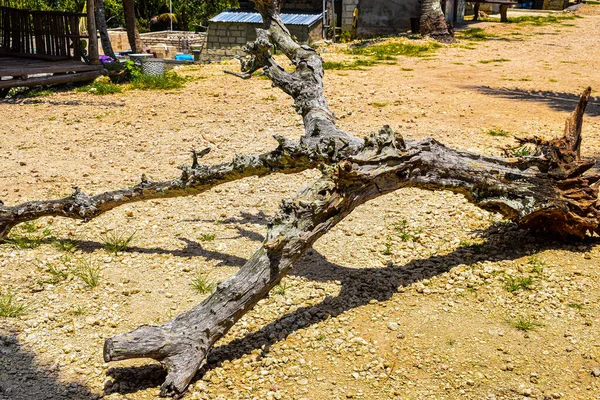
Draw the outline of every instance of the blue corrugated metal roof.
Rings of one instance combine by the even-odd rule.
[[[257,12],[231,9],[217,15],[209,20],[209,22],[247,23],[262,24],[262,16]],[[280,16],[284,24],[289,25],[305,25],[310,26],[322,19],[322,13],[313,14],[281,13]]]

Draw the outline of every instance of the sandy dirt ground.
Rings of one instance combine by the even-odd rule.
[[[536,237],[450,193],[408,189],[368,202],[321,239],[274,292],[242,318],[210,354],[207,365],[196,377],[184,399],[600,399],[600,247],[597,239],[571,243]],[[199,196],[143,202],[118,208],[88,223],[45,217],[18,234],[44,238],[39,247],[25,250],[9,243],[0,244],[0,293],[26,306],[24,316],[0,319],[0,399],[155,399],[165,373],[150,359],[105,364],[102,359],[103,339],[148,324],[161,323],[199,303],[205,297],[190,286],[195,277],[221,282],[233,274],[262,242],[268,217],[276,213],[281,199],[290,197],[320,174],[314,170],[291,176],[275,175],[225,184]],[[184,89],[164,92],[130,91],[104,96],[70,92],[0,103],[0,198],[6,205],[69,195],[73,184],[90,194],[135,184],[143,173],[155,180],[178,176],[176,166],[190,162],[190,148],[213,147],[204,163],[226,161],[236,154],[263,152],[276,146],[273,133],[297,139],[302,131],[301,118],[293,113],[290,98],[263,79],[239,80],[221,71],[234,65],[188,66],[179,72],[193,78]],[[585,87],[600,88],[600,7],[587,6],[577,13],[583,17],[545,26],[478,22],[491,37],[442,47],[429,57],[404,57],[362,70],[326,70],[326,93],[343,129],[362,137],[388,123],[409,139],[432,137],[452,147],[498,156],[515,136],[537,135],[549,138],[561,134],[566,117]],[[592,98],[585,118],[583,155],[600,156],[600,98]],[[135,235],[128,251],[112,254],[102,248],[107,234]],[[98,286],[92,289],[71,272],[88,264],[100,271]],[[322,47],[325,61],[350,60],[337,46]],[[79,246],[72,252],[57,247],[54,242],[69,239]],[[507,136],[491,136],[488,131],[504,130]],[[52,276],[51,269],[66,273]]]

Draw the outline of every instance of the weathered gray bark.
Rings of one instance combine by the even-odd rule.
[[[101,43],[104,55],[111,57],[113,60],[117,61],[112,45],[110,41],[107,29],[105,9],[104,0],[95,0],[95,10],[96,23],[98,31],[100,35]]]
[[[551,142],[536,138],[522,140],[538,147],[540,152],[538,156],[513,159],[489,157],[448,148],[433,139],[406,141],[388,127],[362,141],[337,128],[324,95],[322,60],[313,49],[295,44],[279,17],[278,1],[258,0],[257,5],[262,14],[266,29],[258,30],[257,41],[246,46],[251,58],[242,62],[242,77],[246,78],[261,68],[274,84],[294,98],[296,110],[303,116],[305,132],[299,144],[279,137],[279,147],[272,152],[253,156],[239,156],[231,162],[213,166],[193,164],[183,167],[181,177],[167,182],[150,182],[146,180],[134,187],[89,197],[77,190],[73,196],[60,200],[28,203],[12,207],[0,206],[0,235],[5,234],[17,223],[47,215],[89,219],[121,204],[153,198],[196,194],[216,185],[251,175],[263,175],[275,171],[294,172],[324,164],[322,177],[291,200],[283,201],[280,212],[270,222],[265,241],[243,267],[198,306],[162,325],[141,327],[129,333],[118,335],[105,341],[104,358],[106,362],[134,358],[153,358],[162,362],[169,372],[161,390],[161,395],[177,395],[185,391],[196,372],[202,366],[211,347],[240,318],[271,290],[315,241],[361,204],[380,196],[405,187],[416,187],[429,190],[448,190],[462,194],[472,203],[484,209],[498,212],[527,228],[578,237],[600,232],[600,208],[597,184],[600,176],[588,173],[594,162],[580,158],[582,118],[591,90],[585,91],[577,108],[568,120],[564,136]],[[272,43],[276,43],[297,69],[287,73],[271,56]]]
[[[422,0],[420,12],[420,32],[422,36],[432,37],[436,40],[446,43],[454,43],[454,31],[447,25],[442,9],[440,0]]]
[[[257,155],[238,156],[229,162],[215,165],[198,165],[198,157],[207,154],[210,149],[205,149],[199,153],[193,152],[193,164],[189,166],[181,166],[182,172],[179,177],[171,180],[155,182],[142,175],[140,183],[132,187],[102,193],[95,196],[89,196],[76,187],[72,195],[61,199],[45,201],[31,201],[12,207],[4,206],[0,200],[0,239],[6,237],[12,228],[19,223],[33,220],[46,216],[59,216],[87,221],[119,206],[130,203],[152,199],[174,197],[199,194],[217,185],[250,176],[259,176],[275,172],[293,173],[317,166],[317,162],[324,161],[322,156],[309,150],[303,141],[297,143],[280,136],[275,136],[280,145],[273,151]]]

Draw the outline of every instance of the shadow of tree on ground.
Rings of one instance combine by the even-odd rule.
[[[511,89],[505,88],[494,88],[487,86],[464,86],[463,88],[469,90],[473,90],[483,94],[514,100],[519,100],[527,102],[537,102],[546,105],[554,110],[566,112],[571,112],[575,109],[580,97],[580,93],[569,93],[535,90],[528,90],[516,88]],[[586,110],[586,115],[591,116],[600,116],[600,99],[596,97],[591,97]]]
[[[439,275],[461,264],[470,264],[483,261],[501,261],[517,259],[549,248],[582,251],[587,251],[593,246],[600,244],[600,239],[592,238],[570,245],[526,232],[518,229],[513,225],[497,226],[478,233],[486,240],[483,244],[461,247],[450,253],[412,261],[404,265],[391,265],[387,267],[359,269],[344,267],[326,260],[324,256],[312,249],[295,264],[290,274],[317,281],[341,281],[341,290],[337,297],[327,296],[323,302],[313,306],[299,308],[266,325],[257,331],[249,333],[226,344],[212,349],[208,356],[206,365],[199,371],[194,380],[198,380],[205,372],[219,366],[226,360],[233,360],[258,349],[262,349],[262,356],[268,353],[270,346],[284,339],[293,332],[303,329],[354,308],[368,304],[371,300],[386,301],[398,292],[398,288]],[[128,368],[112,368],[107,372],[118,383],[126,382],[130,391],[141,390],[162,384],[164,377],[164,370],[160,365],[154,364],[149,366]],[[143,385],[130,386],[139,379],[138,374],[144,379]],[[254,232],[247,237],[259,239]],[[244,230],[237,230],[243,235]]]
[[[0,400],[40,400],[44,399],[59,400],[88,400],[94,397],[83,384],[74,382],[68,383],[60,382],[57,373],[59,365],[47,366],[39,365],[33,352],[17,340],[18,332],[17,330],[0,325]]]

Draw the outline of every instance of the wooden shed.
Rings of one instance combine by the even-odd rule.
[[[10,88],[23,87],[92,80],[102,74],[103,68],[99,61],[98,50],[98,43],[93,10],[93,0],[87,2],[92,4],[87,14],[72,13],[59,11],[44,11],[10,7],[10,1],[0,1],[0,97],[5,96]],[[80,26],[86,27],[86,34],[80,33]]]

